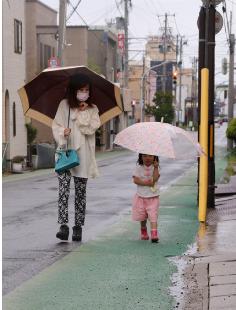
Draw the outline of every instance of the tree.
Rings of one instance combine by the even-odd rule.
[[[234,118],[229,122],[228,127],[226,131],[226,135],[228,139],[232,139],[236,144],[236,118]]]
[[[154,116],[156,121],[161,121],[162,117],[164,118],[164,122],[168,123],[172,123],[174,119],[174,107],[173,109],[172,103],[173,97],[171,93],[156,92],[153,101],[155,105],[151,106],[150,104],[145,110],[145,113]]]

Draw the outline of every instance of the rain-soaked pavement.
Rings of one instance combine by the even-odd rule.
[[[3,294],[6,294],[18,286],[24,281],[32,277],[51,264],[76,248],[79,244],[70,242],[60,242],[54,237],[57,230],[57,179],[54,173],[32,177],[26,177],[16,181],[7,181],[7,178],[3,180]],[[135,188],[131,180],[131,176],[135,166],[136,160],[136,155],[130,152],[124,151],[110,153],[106,159],[100,159],[99,164],[101,176],[94,180],[88,181],[86,225],[84,230],[83,241],[86,242],[97,237],[110,225],[118,221],[120,217],[130,209],[130,204]],[[163,190],[194,165],[194,160],[180,161],[175,161],[163,159],[161,162],[161,177],[160,184]],[[73,181],[70,189],[72,193],[70,201],[71,208],[73,204]],[[70,225],[73,226],[73,211],[70,207]]]
[[[55,238],[56,224],[56,181],[53,175],[32,178],[21,182],[5,182],[3,191],[5,195],[3,255],[4,260],[3,271],[5,292],[13,291],[3,299],[8,310],[15,309],[16,304],[19,310],[44,309],[74,309],[78,302],[82,309],[105,309],[160,309],[164,310],[177,309],[191,310],[210,309],[235,309],[235,263],[236,259],[235,246],[235,220],[231,209],[227,211],[221,207],[212,216],[208,226],[200,225],[195,243],[195,235],[197,231],[196,188],[196,166],[193,161],[161,161],[161,183],[162,189],[161,198],[160,221],[161,241],[156,247],[147,242],[139,242],[136,226],[126,219],[130,218],[130,200],[134,191],[134,186],[130,181],[136,158],[132,153],[113,153],[111,157],[99,161],[101,178],[89,182],[87,219],[84,237],[84,241],[92,241],[77,249],[73,243],[58,243]],[[217,132],[217,143],[222,147],[224,140],[223,128]],[[167,291],[170,285],[169,276],[173,275],[171,294],[175,297],[175,301],[171,300]],[[38,272],[56,260],[59,262],[43,272]],[[167,259],[177,266],[179,272],[175,273],[174,264],[167,264]],[[37,273],[40,273],[29,282],[23,282]],[[217,158],[216,167],[225,166]],[[13,189],[17,191],[17,195],[10,197]],[[73,252],[62,260],[60,258],[69,252]],[[14,234],[15,224],[20,234]],[[12,291],[14,287],[21,285],[18,290]],[[19,195],[25,187],[23,197]],[[48,203],[43,201],[48,199]]]
[[[187,310],[208,310],[227,309],[236,310],[236,240],[235,236],[236,232],[236,177],[234,176],[229,179],[229,183],[225,184],[222,177],[217,183],[215,202],[215,209],[208,209],[207,224],[200,223],[195,244],[181,257],[177,257],[173,260],[178,267],[178,273],[174,274],[173,279],[173,286],[171,289],[172,294],[177,300],[176,308]],[[224,136],[226,124],[222,128],[216,131],[217,136],[216,145],[217,145],[216,152],[221,153],[216,163],[218,170],[224,160],[226,166],[226,161],[222,153],[226,154],[226,140]]]

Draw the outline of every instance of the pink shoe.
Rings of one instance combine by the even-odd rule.
[[[141,240],[149,240],[149,236],[147,232],[147,228],[141,228]]]
[[[151,240],[154,244],[155,241],[155,243],[159,241],[159,235],[157,229],[152,229],[151,232]]]

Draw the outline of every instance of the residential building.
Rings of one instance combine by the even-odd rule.
[[[153,99],[155,95],[156,91],[156,79],[157,75],[155,71],[151,70],[148,72],[148,68],[144,66],[144,62],[138,61],[131,61],[129,68],[129,88],[131,89],[132,99],[134,106],[133,106],[135,122],[139,122],[141,119],[141,95],[143,95],[144,105],[153,105]],[[143,87],[143,93],[141,94],[141,87]],[[145,117],[144,119],[153,120],[149,118]],[[141,80],[143,76],[143,84]],[[147,74],[144,76],[145,71]]]
[[[146,58],[152,60],[158,61],[169,60],[169,61],[176,62],[176,47],[173,36],[169,34],[166,38],[166,42],[164,40],[164,35],[161,36],[149,36],[146,45]],[[164,54],[165,49],[164,47],[166,43],[166,50],[165,57]]]
[[[25,67],[25,57],[26,53],[25,36],[25,5],[24,1],[12,0],[3,0],[2,3],[3,16],[2,27],[2,39],[3,45],[2,50],[3,54],[2,69],[2,96],[3,100],[2,111],[2,129],[3,155],[3,160],[9,163],[12,158],[17,155],[26,156],[27,152],[27,143],[25,123],[25,119],[20,99],[18,95],[17,90],[24,85],[26,76]],[[10,168],[9,164],[6,168]]]
[[[179,114],[178,119],[181,122],[186,123],[188,126],[190,121],[190,126],[192,126],[197,123],[197,82],[195,74],[193,69],[191,68],[183,68],[182,71],[181,92],[181,97],[180,99],[179,88],[179,73],[178,76],[177,85],[176,98],[177,106],[180,106]]]
[[[48,67],[48,62],[51,57],[56,56],[57,52],[57,34],[58,30],[57,21],[57,12],[48,6],[38,0],[25,0],[25,14],[26,36],[26,82],[30,81],[34,78],[43,70]],[[31,118],[31,122],[34,127],[37,128],[37,133],[36,142],[52,142],[53,138],[51,129],[47,126]]]

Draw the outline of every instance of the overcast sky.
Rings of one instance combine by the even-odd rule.
[[[193,56],[198,56],[198,34],[197,21],[199,12],[202,2],[201,0],[132,0],[132,7],[130,10],[129,35],[132,38],[141,38],[150,35],[161,35],[160,28],[164,26],[164,13],[169,14],[168,19],[168,25],[172,30],[173,35],[180,34],[184,36],[188,43],[184,48],[183,53],[184,66],[190,68]],[[67,24],[80,25],[105,25],[107,21],[123,15],[123,1],[119,0],[81,0],[77,10],[79,15],[75,12]],[[216,82],[221,82],[226,81],[229,77],[221,75],[221,61],[223,57],[228,57],[228,52],[226,35],[224,27],[216,36]],[[229,19],[230,11],[233,11],[234,16],[233,21],[233,33],[236,33],[236,0],[226,0],[226,5]],[[59,0],[40,0],[49,6],[59,11]],[[144,40],[131,40],[132,44],[129,48],[135,50],[140,49],[145,42]],[[130,57],[134,57],[136,53],[136,59],[142,58],[142,53],[135,52]],[[70,0],[70,3],[74,6],[80,1],[78,0]],[[222,4],[217,6],[217,10],[222,14]],[[73,6],[69,5],[67,15],[71,12]]]

